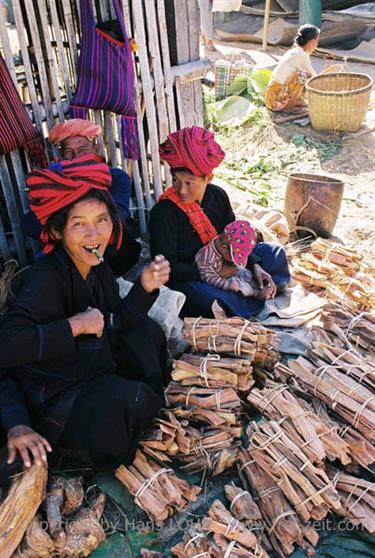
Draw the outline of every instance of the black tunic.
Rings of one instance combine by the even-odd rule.
[[[159,293],[147,294],[137,281],[125,299],[120,298],[117,284],[111,270],[106,262],[93,268],[86,282],[65,251],[60,249],[33,264],[23,281],[12,308],[0,320],[0,416],[6,431],[18,424],[30,424],[54,444],[71,439],[65,429],[66,425],[76,426],[80,421],[83,425],[73,445],[79,445],[84,440],[90,440],[88,448],[114,455],[125,451],[130,459],[143,429],[157,413],[161,404],[160,396],[162,376],[166,371],[166,345],[164,335],[160,327],[145,316]],[[84,335],[73,338],[68,318],[90,307],[100,309],[105,318],[104,336]],[[80,416],[84,394],[88,403],[84,409],[85,417]],[[106,425],[98,438],[96,427],[101,424]],[[129,377],[142,381],[128,382]]]

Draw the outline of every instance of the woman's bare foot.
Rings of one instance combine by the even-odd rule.
[[[211,52],[216,52],[217,50],[212,40],[211,39],[207,39],[205,43],[205,48]]]

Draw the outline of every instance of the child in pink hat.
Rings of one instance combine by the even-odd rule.
[[[195,261],[198,268],[201,280],[221,289],[239,293],[246,297],[252,297],[264,299],[268,298],[268,287],[261,289],[258,288],[254,280],[252,272],[246,268],[248,258],[256,245],[257,237],[256,229],[247,221],[243,220],[239,220],[228,224],[221,234],[207,244],[196,254]]]

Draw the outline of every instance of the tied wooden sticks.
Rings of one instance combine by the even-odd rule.
[[[343,342],[346,347],[351,347],[353,344],[355,348],[365,352],[374,358],[375,354],[375,316],[367,312],[355,313],[345,309],[338,305],[329,305],[325,310],[322,316],[324,328],[333,333]]]
[[[311,248],[313,255],[320,260],[325,260],[339,267],[347,275],[352,276],[359,272],[361,267],[362,258],[356,249],[350,247],[346,247],[334,242],[320,238],[312,243]]]
[[[183,386],[200,386],[210,388],[220,388],[229,387],[242,392],[249,391],[254,383],[251,364],[246,359],[224,358],[216,354],[203,357],[191,354],[184,354],[178,361],[174,361],[174,369],[172,375],[173,380],[180,383]]]
[[[136,504],[144,510],[150,518],[160,525],[176,511],[180,511],[186,507],[189,502],[196,500],[201,488],[195,486],[191,486],[185,481],[176,477],[172,469],[163,467],[156,461],[142,451],[138,449],[133,463],[127,467],[122,465],[116,470],[115,475],[126,487],[135,498]]]
[[[264,368],[271,368],[277,362],[279,355],[277,349],[277,340],[275,332],[268,330],[258,323],[240,318],[214,319],[209,319],[201,318],[185,318],[183,331],[185,339],[190,343],[195,351],[200,351],[212,353],[228,354],[248,359],[251,364],[255,364]]]

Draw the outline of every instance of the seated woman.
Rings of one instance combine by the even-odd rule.
[[[216,299],[229,316],[242,316],[247,318],[258,313],[264,305],[264,300],[244,296],[240,293],[227,291],[201,280],[195,257],[198,251],[221,233],[228,224],[236,220],[228,196],[223,189],[211,183],[213,176],[212,170],[220,164],[224,157],[224,152],[214,139],[213,134],[200,127],[194,126],[170,134],[167,140],[160,148],[161,157],[170,165],[173,178],[173,186],[167,189],[153,208],[150,215],[150,233],[151,253],[155,255],[161,253],[169,260],[171,267],[170,287],[185,294],[187,298],[182,315],[212,317],[212,304]],[[257,286],[262,289],[267,286],[267,298],[275,296],[277,285],[280,288],[290,280],[290,276],[285,252],[281,246],[263,243],[257,243],[248,259],[247,267],[253,272]],[[228,276],[224,265],[220,272],[224,278]]]
[[[109,266],[102,256],[109,244],[118,245],[121,241],[122,229],[113,200],[107,190],[111,177],[108,167],[89,154],[70,161],[63,161],[61,172],[48,169],[34,171],[27,181],[31,208],[43,225],[45,257],[36,261],[25,275],[11,308],[0,320],[0,419],[7,432],[9,456],[1,471],[3,485],[18,451],[25,466],[30,466],[32,458],[39,462],[46,459],[46,452],[56,445],[69,450],[85,450],[100,463],[114,464],[131,462],[141,434],[158,412],[162,404],[162,387],[168,380],[166,340],[162,329],[146,315],[157,296],[159,287],[168,281],[170,268],[164,257],[159,256],[146,268],[125,299],[120,299],[117,283]]]
[[[305,84],[308,79],[316,75],[316,73],[311,64],[310,57],[318,45],[320,34],[320,29],[310,24],[304,24],[299,29],[295,38],[293,48],[289,50],[282,56],[273,72],[265,93],[265,104],[270,110],[277,111],[285,110],[290,112],[300,104],[305,91]]]

